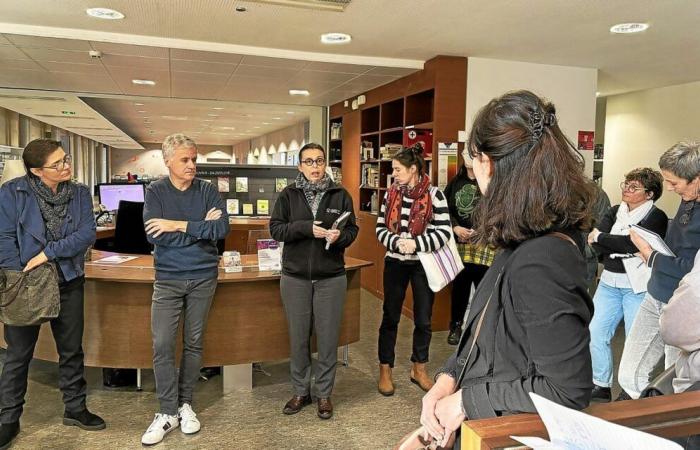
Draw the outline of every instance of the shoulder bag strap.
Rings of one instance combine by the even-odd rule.
[[[565,240],[569,242],[573,245],[578,248],[578,246],[574,240],[569,236],[561,232],[558,232],[554,231],[556,232],[551,232],[546,235],[556,237],[560,239]]]

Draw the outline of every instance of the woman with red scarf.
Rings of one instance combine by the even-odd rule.
[[[391,374],[395,357],[394,351],[402,308],[407,287],[410,281],[412,287],[414,322],[411,381],[427,392],[434,384],[426,369],[432,332],[431,323],[434,294],[429,287],[427,277],[416,252],[433,252],[447,243],[451,235],[451,225],[446,198],[440,190],[431,186],[430,177],[426,172],[426,164],[422,156],[423,148],[418,145],[403,149],[394,156],[392,166],[395,182],[389,189],[382,204],[376,227],[376,233],[380,242],[387,248],[383,278],[384,290],[383,317],[379,332],[378,353],[380,365],[379,392],[387,397],[394,394],[394,386]]]

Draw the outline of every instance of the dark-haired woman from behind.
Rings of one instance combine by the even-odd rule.
[[[474,419],[536,411],[529,394],[535,393],[565,406],[580,410],[588,405],[592,387],[588,327],[593,311],[585,280],[584,232],[590,228],[593,185],[583,175],[580,157],[558,126],[554,106],[528,91],[516,91],[492,100],[478,114],[471,130],[468,145],[479,187],[484,195],[477,209],[475,230],[481,244],[501,249],[474,295],[465,330],[466,337],[438,374],[434,387],[424,396],[421,420],[425,434],[445,444],[458,430],[465,418]]]
[[[450,238],[451,226],[446,198],[438,188],[431,186],[430,175],[426,173],[426,163],[422,156],[423,148],[418,145],[402,149],[393,157],[392,166],[395,182],[389,189],[382,204],[376,227],[376,233],[379,240],[387,249],[383,277],[384,295],[383,316],[379,332],[378,353],[380,365],[379,392],[385,396],[394,395],[394,386],[392,377],[398,326],[407,287],[410,281],[413,295],[414,328],[410,380],[426,391],[432,387],[433,383],[426,370],[432,333],[431,324],[434,295],[429,286],[426,274],[416,252],[432,252],[444,246]]]

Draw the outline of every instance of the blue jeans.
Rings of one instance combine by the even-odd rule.
[[[590,348],[592,360],[593,378],[594,384],[601,387],[611,387],[613,379],[613,359],[611,347],[611,340],[620,321],[624,318],[626,337],[630,330],[640,305],[644,298],[646,293],[635,294],[631,288],[620,288],[611,286],[601,281],[598,286],[593,299],[594,305],[594,316],[589,326],[591,337]]]

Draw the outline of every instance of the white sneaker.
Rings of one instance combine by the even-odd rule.
[[[143,435],[141,441],[145,445],[153,445],[161,442],[168,433],[177,428],[179,424],[179,420],[177,416],[175,416],[157,413],[153,421],[146,431]]]
[[[179,408],[178,412],[178,416],[180,420],[180,424],[181,430],[184,434],[192,434],[196,433],[200,431],[201,425],[194,412],[192,409],[190,404],[185,403]]]

